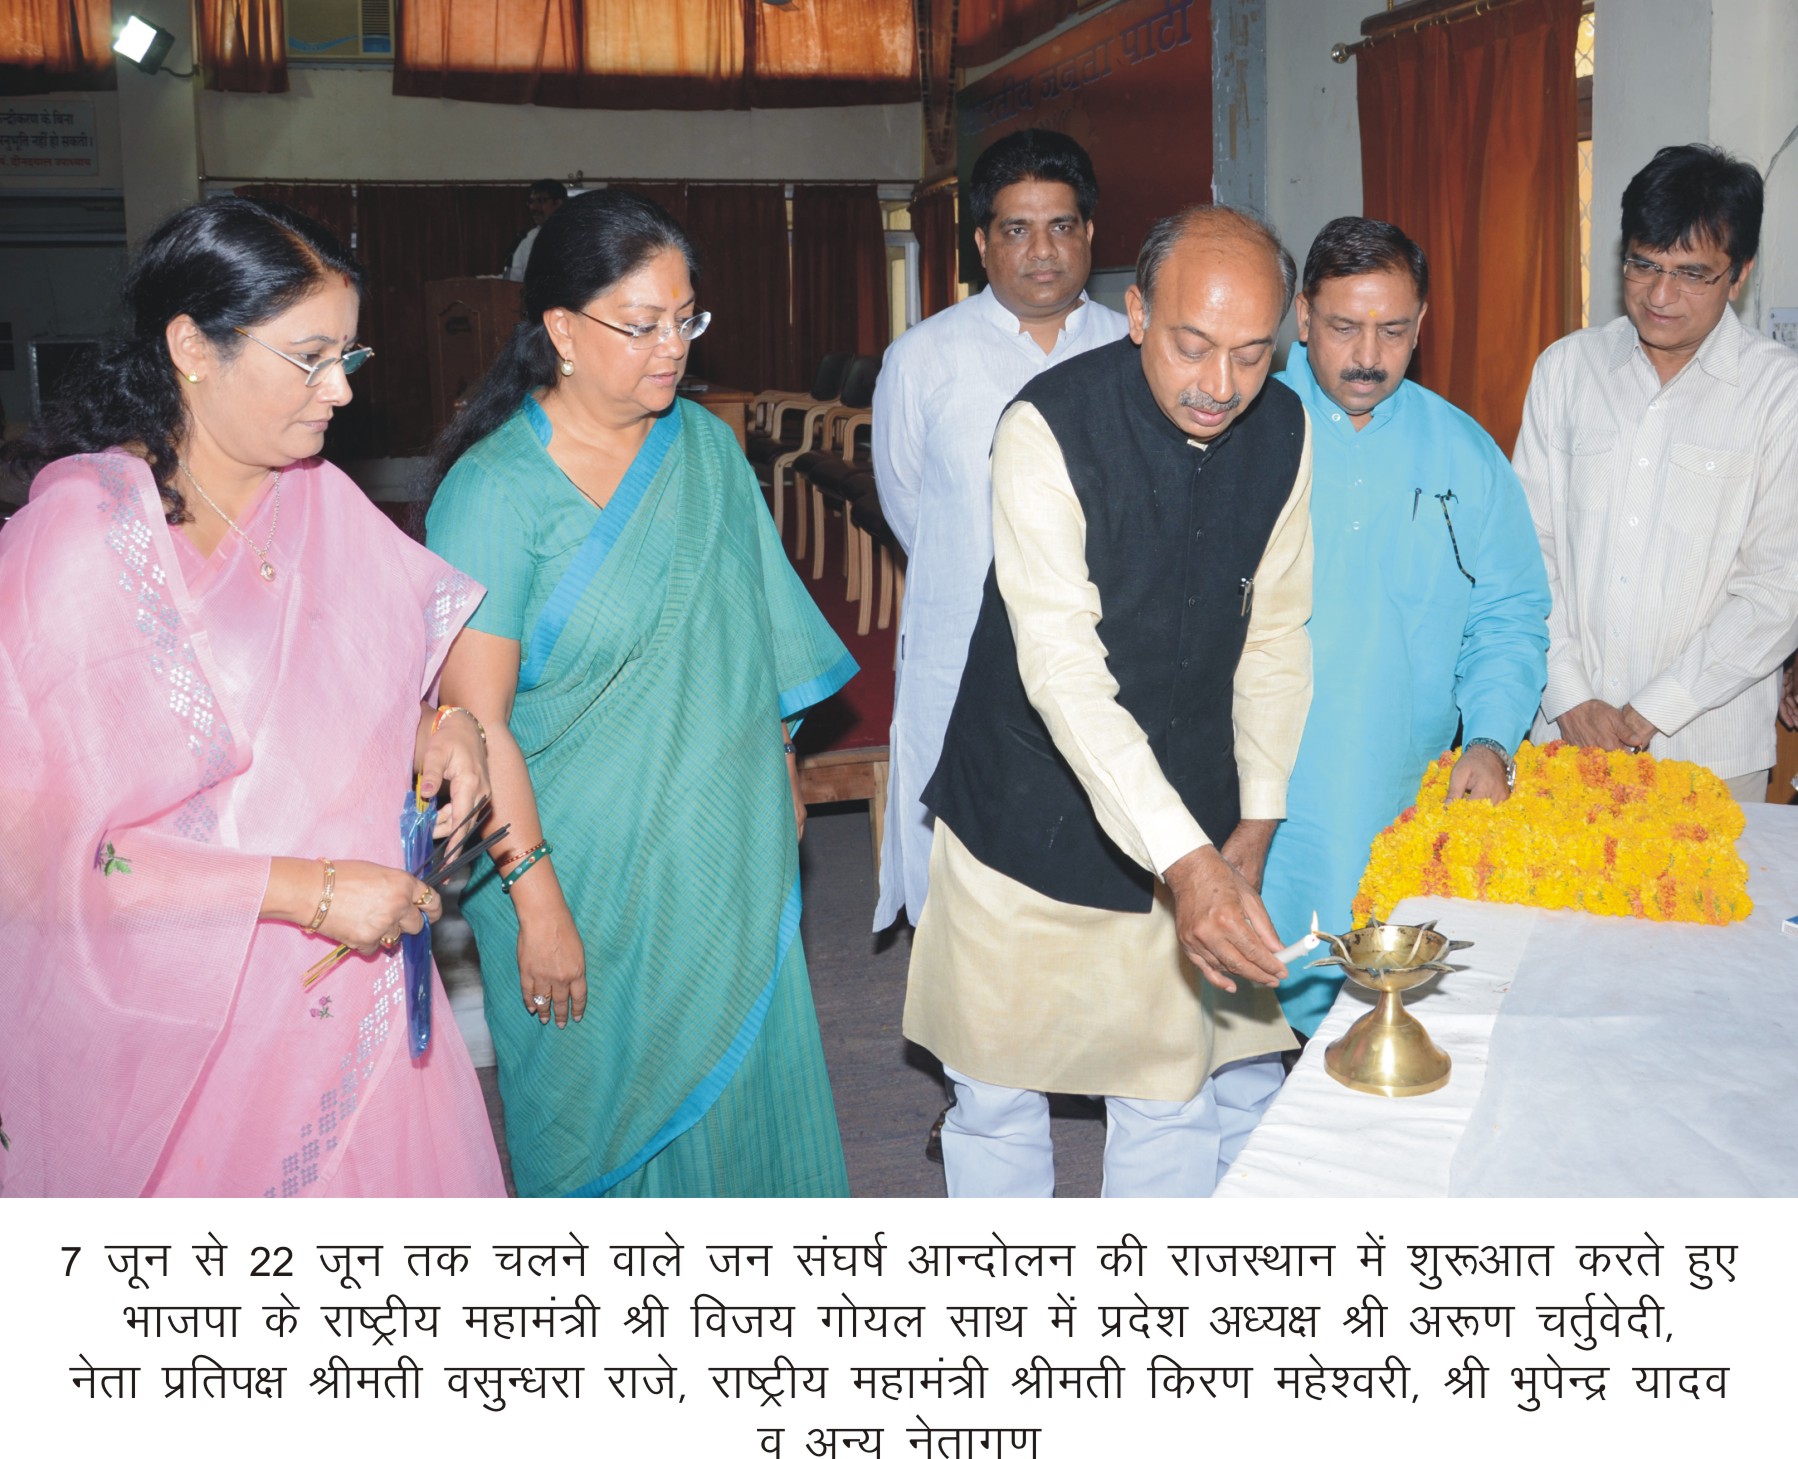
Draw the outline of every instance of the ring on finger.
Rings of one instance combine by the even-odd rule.
[[[426,888],[419,896],[414,899],[413,904],[422,910],[428,906],[431,901],[437,894],[434,889]]]
[[[548,1006],[550,999],[544,995],[538,994],[532,997],[530,1001],[533,1008],[540,1009]]]

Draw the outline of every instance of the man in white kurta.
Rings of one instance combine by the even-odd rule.
[[[890,742],[890,777],[875,931],[890,926],[903,912],[916,925],[927,891],[932,819],[920,800],[941,749],[993,551],[989,455],[999,417],[1020,387],[1047,368],[1126,334],[1125,316],[1086,298],[1095,185],[1090,160],[1078,144],[1056,132],[1028,131],[1004,138],[981,154],[972,173],[968,198],[989,280],[987,289],[909,329],[887,352],[874,398],[873,453],[882,512],[909,556]]]
[[[1664,147],[1624,191],[1624,318],[1571,335],[1547,349],[1536,364],[1514,457],[1546,559],[1553,599],[1543,718],[1574,744],[1642,750],[1706,765],[1744,802],[1763,802],[1775,754],[1780,665],[1798,643],[1798,356],[1740,323],[1730,306],[1747,286],[1759,244],[1763,182],[1754,168],[1706,146]]]

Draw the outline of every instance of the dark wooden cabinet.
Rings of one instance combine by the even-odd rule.
[[[431,396],[433,434],[440,433],[449,423],[456,405],[486,373],[521,318],[521,284],[497,278],[458,278],[425,283],[426,354]]]

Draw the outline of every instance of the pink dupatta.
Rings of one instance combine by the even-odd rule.
[[[327,946],[290,925],[257,921],[272,855],[399,862],[398,815],[410,773],[419,706],[482,590],[392,527],[345,476],[320,462],[283,471],[272,585],[258,577],[256,556],[232,535],[206,560],[167,526],[150,470],[123,451],[57,461],[34,481],[30,503],[0,533],[0,1118],[13,1146],[0,1155],[0,1195],[504,1194],[478,1082],[438,985],[433,1047],[422,1061],[406,1058],[399,957],[353,958],[307,994],[299,975]],[[240,523],[260,543],[270,531],[272,491]]]

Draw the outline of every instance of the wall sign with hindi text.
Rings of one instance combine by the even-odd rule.
[[[16,98],[0,104],[0,175],[90,176],[99,173],[99,155],[93,102]]]

